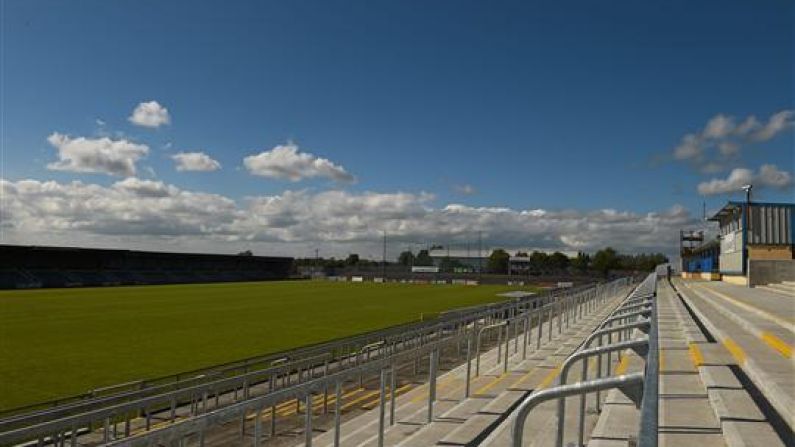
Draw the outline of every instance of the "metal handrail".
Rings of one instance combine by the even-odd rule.
[[[580,350],[565,359],[560,370],[560,383],[565,384],[567,380],[569,370],[574,363],[579,360],[583,360],[582,375],[582,381],[587,380],[588,368],[587,358],[592,356],[599,355],[610,352],[623,351],[627,349],[632,349],[639,353],[645,354],[644,351],[648,351],[648,339],[638,339],[587,349]],[[557,445],[562,446],[563,442],[564,426],[563,421],[565,414],[565,399],[559,399],[557,413],[558,418],[557,425]],[[584,431],[585,399],[581,399],[579,418],[578,435],[579,445],[584,445]]]
[[[563,362],[559,386],[535,392],[525,399],[517,409],[513,422],[512,433],[512,445],[518,447],[522,445],[522,436],[528,413],[537,404],[549,399],[559,398],[558,411],[557,446],[561,447],[563,440],[563,419],[565,415],[565,396],[580,395],[579,436],[579,445],[584,446],[584,427],[585,395],[590,392],[613,388],[619,388],[631,397],[642,410],[641,420],[652,428],[641,425],[641,447],[657,447],[657,413],[658,397],[656,388],[658,383],[659,367],[656,304],[656,272],[646,277],[585,341],[578,350]],[[635,349],[641,353],[645,350],[647,354],[646,372],[630,375],[638,378],[643,387],[640,391],[635,390],[628,394],[624,380],[627,376],[600,378],[587,382],[587,361],[583,365],[583,381],[567,385],[565,383],[569,367],[577,360],[598,354],[600,362],[599,372],[601,376],[601,354],[625,349]],[[603,335],[626,331],[638,328],[649,334],[646,339],[627,341],[589,349],[590,344],[597,339],[601,341]],[[625,321],[634,317],[642,317],[649,313],[649,318],[620,326],[605,328],[608,324],[621,320]],[[644,396],[642,405],[638,396]],[[645,301],[640,304],[633,304],[638,301]]]
[[[532,394],[520,404],[516,411],[513,421],[511,435],[511,447],[522,447],[522,441],[524,430],[524,423],[530,411],[541,403],[549,400],[615,388],[619,388],[629,397],[634,400],[643,393],[644,373],[634,373],[632,374],[594,380],[545,389]]]
[[[556,297],[549,295],[536,296],[526,299],[487,305],[414,326],[404,327],[403,333],[382,332],[383,336],[377,343],[385,349],[372,360],[352,366],[351,356],[356,355],[354,348],[374,339],[376,333],[371,333],[365,338],[354,337],[359,343],[344,339],[324,346],[333,346],[343,352],[342,357],[337,350],[331,358],[336,364],[335,371],[329,371],[329,353],[322,355],[326,360],[320,365],[322,376],[315,377],[318,366],[313,366],[310,359],[284,359],[288,363],[277,365],[279,359],[272,360],[268,368],[230,377],[208,376],[203,379],[209,381],[173,389],[174,384],[163,385],[168,391],[154,395],[133,394],[126,400],[116,400],[116,396],[108,396],[107,405],[91,409],[86,401],[86,409],[77,414],[68,414],[64,408],[54,408],[44,412],[50,416],[59,411],[64,411],[60,417],[50,417],[0,433],[0,444],[10,444],[37,439],[41,441],[70,438],[74,441],[99,423],[104,423],[104,439],[109,442],[108,431],[110,426],[116,427],[115,419],[129,415],[145,412],[147,425],[143,434],[131,438],[126,430],[119,445],[142,445],[148,440],[171,439],[188,434],[197,426],[208,427],[215,418],[234,417],[236,411],[261,411],[269,405],[272,411],[275,405],[287,398],[304,399],[310,404],[309,394],[316,392],[326,393],[330,385],[339,392],[341,380],[393,367],[398,362],[430,355],[431,365],[428,407],[428,416],[432,416],[435,386],[435,374],[441,346],[447,343],[460,343],[464,336],[471,341],[473,323],[487,317],[507,318],[505,325],[538,315],[540,330],[543,323],[543,312],[550,311],[550,337],[552,325],[552,313],[557,310],[559,324],[562,313],[572,311],[583,312],[583,308],[593,309],[604,293],[613,293],[628,282],[625,278],[604,285]],[[197,407],[190,418],[164,427],[150,430],[149,420],[151,415],[162,410],[152,410],[171,403],[172,415],[174,407],[188,401],[195,402],[198,396],[206,402],[207,392],[214,390],[236,390],[265,379],[267,375],[268,393],[251,397],[244,391],[243,400],[208,411],[205,403],[200,414]],[[310,362],[298,371],[307,372],[306,381],[293,383],[282,379],[282,388],[273,387],[276,374],[293,374],[298,365],[292,362]],[[254,431],[261,430],[261,420],[257,417]],[[543,303],[540,307],[530,310],[533,302]],[[307,415],[307,427],[311,427],[311,415]],[[26,415],[36,419],[44,414]],[[529,332],[529,324],[525,323],[525,331]],[[259,402],[259,407],[248,405]],[[529,335],[524,343],[529,343]]]
[[[644,383],[644,396],[646,396],[642,404],[641,411],[641,424],[639,434],[639,445],[642,447],[657,447],[658,443],[658,415],[659,407],[658,403],[659,363],[659,329],[656,323],[658,317],[657,312],[657,303],[655,299],[652,305],[651,321],[656,322],[651,327],[648,334],[649,344],[649,354],[647,355],[646,370],[646,379]],[[657,280],[657,276],[655,271],[654,276],[655,285]]]
[[[650,309],[646,309],[634,312],[627,314],[623,314],[618,316],[610,317],[606,319],[600,324],[599,328],[603,328],[607,326],[612,324],[613,322],[638,316],[646,316],[650,315],[651,311]]]
[[[476,344],[475,353],[476,351],[476,358],[475,377],[479,377],[480,365],[480,357],[481,337],[484,332],[491,329],[498,328],[507,327],[509,323],[508,319],[501,322],[485,326],[480,328],[477,333]],[[501,341],[499,344],[501,345]],[[499,355],[498,358],[499,361]]]

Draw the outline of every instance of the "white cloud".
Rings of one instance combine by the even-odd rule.
[[[475,194],[477,191],[475,187],[469,184],[462,184],[460,185],[455,185],[454,184],[453,189],[456,193],[467,196]]]
[[[237,211],[235,204],[232,200],[218,195],[184,191],[176,187],[159,182],[134,178],[128,178],[109,187],[79,182],[61,183],[50,181],[24,180],[14,182],[0,181],[4,198],[4,203],[10,216],[9,222],[17,232],[39,236],[60,234],[62,244],[72,244],[73,239],[80,240],[90,236],[122,235],[156,239],[165,236],[203,235],[223,232],[223,226],[232,222]]]
[[[119,191],[128,192],[140,197],[164,197],[173,196],[179,193],[179,189],[172,185],[167,185],[161,181],[144,180],[133,177],[129,177],[113,184],[113,188]]]
[[[742,186],[751,183],[754,178],[754,174],[751,170],[743,168],[735,168],[726,179],[718,179],[714,178],[710,181],[702,182],[698,185],[698,192],[702,195],[712,195],[729,193],[739,191]]]
[[[170,116],[167,108],[164,107],[154,100],[147,102],[142,102],[137,105],[132,114],[128,119],[132,123],[139,126],[154,128],[170,123]]]
[[[758,188],[762,188],[766,187],[780,189],[786,188],[793,184],[792,175],[788,172],[780,170],[775,165],[765,164],[760,167],[759,171],[755,174],[751,169],[741,168],[733,169],[725,179],[720,179],[714,178],[708,181],[703,182],[698,185],[698,190],[699,194],[707,196],[712,195],[736,193],[745,185],[752,184]]]
[[[482,231],[485,246],[532,247],[566,250],[594,250],[610,245],[624,251],[648,250],[667,251],[676,246],[677,229],[697,223],[685,209],[678,206],[657,213],[637,213],[610,209],[587,212],[568,210],[515,209],[504,207],[473,207],[457,204],[434,206],[434,196],[426,193],[354,193],[336,190],[314,193],[307,191],[286,191],[280,194],[254,197],[238,202],[220,195],[189,191],[158,181],[127,178],[108,187],[80,182],[63,183],[33,180],[9,181],[0,179],[0,188],[5,198],[6,243],[35,243],[74,244],[78,242],[93,245],[128,247],[161,249],[164,245],[174,250],[233,252],[240,248],[259,248],[268,253],[300,254],[321,247],[326,255],[351,253],[380,253],[381,232],[386,230],[391,248],[413,242],[466,243]]]
[[[221,167],[220,163],[212,158],[208,155],[202,152],[180,152],[171,157],[176,163],[176,171],[214,171],[220,169]]]
[[[793,110],[784,110],[772,115],[769,119],[767,124],[756,129],[750,134],[752,139],[756,141],[766,141],[774,137],[780,133],[788,129],[793,127]]]
[[[131,176],[136,174],[136,161],[148,154],[149,149],[147,145],[133,143],[124,139],[114,140],[106,137],[93,139],[82,137],[74,138],[55,132],[48,137],[48,141],[58,152],[59,160],[47,165],[48,169],[63,171],[87,173],[101,173],[119,176]]]
[[[300,153],[298,146],[292,143],[279,145],[268,151],[264,151],[258,154],[245,157],[244,165],[249,172],[254,175],[280,179],[288,179],[295,182],[308,178],[322,177],[343,183],[350,183],[355,181],[355,177],[347,172],[343,167],[334,163],[327,159],[318,157],[306,152]]]
[[[761,166],[758,174],[756,180],[760,184],[769,187],[781,189],[785,188],[793,184],[792,175],[788,172],[780,170],[774,165],[770,164],[766,164]]]
[[[727,137],[735,129],[734,118],[719,114],[708,121],[703,132],[703,136],[707,138],[720,139]]]
[[[689,162],[700,171],[707,174],[723,171],[736,164],[742,151],[747,145],[767,141],[792,128],[794,124],[792,110],[783,110],[770,116],[767,123],[763,124],[754,116],[748,116],[738,126],[734,117],[721,114],[717,115],[709,120],[701,131],[684,135],[681,141],[673,150],[673,159]]]

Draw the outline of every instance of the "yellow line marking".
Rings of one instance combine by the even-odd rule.
[[[737,360],[738,364],[742,364],[745,362],[746,354],[733,340],[729,338],[725,338],[723,341],[724,346],[728,349],[732,356]]]
[[[560,371],[560,367],[559,366],[552,369],[542,381],[536,389],[543,389],[549,386],[555,380],[558,375]]]
[[[524,374],[510,385],[509,388],[513,388],[517,386],[527,379],[537,368],[533,366],[528,372]]]
[[[179,421],[184,418],[180,417],[176,417],[173,423],[170,419],[156,423],[150,425],[150,427],[148,431],[152,431],[161,427],[175,423],[179,422]],[[130,437],[147,431],[146,426],[139,428],[135,430],[130,430]],[[112,423],[111,426],[112,428]]]
[[[689,343],[689,349],[690,357],[692,362],[696,367],[700,366],[704,364],[704,359],[702,354],[696,343]]]
[[[503,373],[498,376],[482,387],[475,392],[476,396],[484,393],[496,385],[509,376],[509,373]]]
[[[761,335],[761,339],[770,346],[777,351],[783,356],[787,358],[791,358],[793,348],[779,338],[773,334],[769,332],[763,332]]]
[[[623,355],[621,359],[621,360],[615,370],[615,374],[618,375],[623,375],[626,371],[629,365],[629,355]]]
[[[365,403],[360,407],[365,410],[369,410],[373,408],[379,404],[380,400],[380,396],[376,396],[378,397],[372,401]],[[410,384],[407,384],[400,387],[395,390],[396,397],[399,397],[405,390],[409,389],[414,385]],[[385,401],[391,400],[391,393],[387,386],[386,390]]]
[[[658,361],[658,368],[660,372],[664,371],[664,350],[659,350]]]
[[[417,396],[414,397],[411,401],[411,403],[416,403],[426,399],[426,395],[425,391],[430,384],[424,384],[421,386],[415,389],[420,390],[424,390],[419,392]],[[457,378],[453,375],[447,375],[442,379],[437,382],[437,393],[441,389],[445,387],[450,382]]]
[[[290,400],[276,405],[277,410],[276,412],[277,416],[287,416],[295,414],[295,400]],[[319,394],[313,398],[313,412],[322,409],[322,404],[323,394]],[[364,388],[355,388],[341,395],[341,398],[345,398],[359,393],[365,390]],[[270,407],[263,409],[263,420],[270,418],[271,412]],[[328,399],[328,404],[331,405],[336,401],[336,395],[330,392]],[[249,420],[256,418],[256,413],[248,415],[246,419]]]
[[[746,303],[710,288],[701,287],[700,288],[735,304],[745,309],[755,313],[795,333],[795,324],[790,320],[788,321],[752,305]]]
[[[363,395],[341,406],[341,411],[347,410],[360,402],[364,401],[375,395],[379,393],[379,390],[374,390]]]

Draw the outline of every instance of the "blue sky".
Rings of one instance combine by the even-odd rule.
[[[367,1],[325,2],[79,2],[10,0],[2,2],[2,177],[6,179],[5,242],[27,242],[47,233],[54,244],[157,246],[166,240],[178,248],[220,249],[220,243],[261,244],[263,250],[289,251],[292,243],[300,251],[322,242],[343,252],[386,227],[408,240],[455,239],[490,220],[478,216],[458,232],[400,230],[404,215],[389,207],[397,193],[408,194],[413,206],[434,212],[456,203],[472,209],[544,210],[586,216],[604,209],[642,216],[675,210],[681,218],[658,231],[671,231],[701,213],[702,200],[713,210],[734,194],[726,194],[737,182],[752,178],[761,200],[793,201],[793,3],[784,1],[560,2]],[[151,225],[146,216],[110,212],[105,226],[65,212],[63,201],[56,211],[23,209],[25,197],[15,186],[22,180],[53,181],[62,186],[74,181],[111,189],[131,173],[86,172],[73,161],[54,169],[60,151],[48,138],[56,132],[70,139],[107,139],[146,146],[148,151],[134,161],[134,178],[233,201],[236,211],[254,213],[250,202],[300,191],[307,200],[338,191],[346,203],[383,199],[372,212],[382,217],[295,232],[269,209],[255,226],[272,227],[273,231],[231,229],[241,218],[228,216],[213,229],[181,231],[180,216]],[[294,181],[266,170],[255,176],[242,160],[281,146],[294,147],[293,160],[304,153],[328,160],[322,169],[309,158],[310,175]],[[497,230],[492,232],[494,245],[589,247],[614,242],[604,238],[569,243],[579,230],[567,235],[530,228],[527,242],[519,233],[502,241]],[[215,171],[176,171],[174,153],[203,152],[222,166]],[[154,128],[129,121],[138,104],[153,101],[167,110],[169,121]],[[688,133],[697,135],[697,153],[677,150]],[[23,220],[49,216],[52,222],[24,231]],[[723,116],[725,126],[706,136],[709,120]],[[627,250],[670,246],[668,238],[658,246],[648,243],[627,244]],[[328,170],[355,175],[355,182],[341,181]],[[454,227],[458,222],[448,214],[440,225]],[[737,130],[751,115],[756,119],[743,131]]]

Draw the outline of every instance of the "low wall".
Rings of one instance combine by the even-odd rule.
[[[684,279],[699,279],[711,281],[717,281],[721,280],[721,274],[713,272],[682,272],[680,276]]]
[[[732,275],[722,274],[721,281],[736,285],[746,286],[748,285],[747,278],[742,275]]]
[[[758,260],[793,260],[793,245],[748,245],[748,254],[751,261]]]
[[[750,260],[749,265],[749,285],[763,285],[771,283],[779,283],[783,281],[795,281],[795,260]]]

